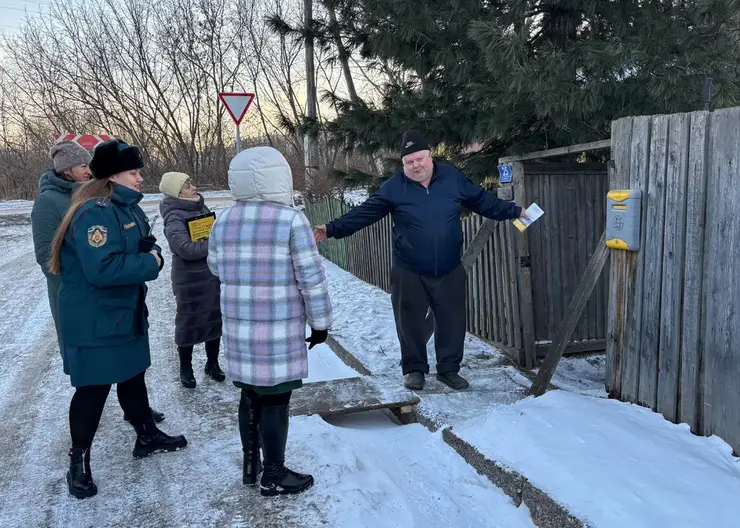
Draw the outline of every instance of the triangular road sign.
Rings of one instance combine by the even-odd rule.
[[[254,94],[250,93],[219,93],[219,97],[225,106],[227,110],[236,124],[239,125],[254,98]]]

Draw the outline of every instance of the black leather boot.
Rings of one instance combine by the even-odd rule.
[[[243,449],[243,484],[248,485],[253,485],[257,483],[257,477],[263,468],[260,453],[259,429],[260,409],[260,402],[259,397],[255,392],[249,396],[243,390],[242,392],[239,408],[239,426]]]
[[[260,492],[262,496],[272,496],[301,493],[314,485],[314,479],[311,475],[298,473],[286,468],[284,464],[289,424],[289,404],[270,406],[262,405],[260,425],[260,431],[262,438],[262,447],[264,454],[264,468],[261,480]]]
[[[70,494],[79,499],[89,498],[97,494],[97,487],[93,481],[90,466],[90,449],[77,448],[73,447],[69,450],[70,464],[66,477]]]
[[[192,367],[192,359],[193,347],[178,347],[178,351],[180,362],[180,380],[183,386],[187,388],[196,388],[196,383]]]
[[[155,421],[151,420],[142,425],[134,425],[137,435],[135,446],[133,450],[133,454],[134,458],[144,458],[158,452],[170,452],[187,447],[187,441],[185,437],[181,435],[175,436],[169,436],[157,428]]]
[[[205,367],[205,373],[217,382],[221,382],[225,380],[225,375],[219,365],[218,360],[220,340],[214,340],[205,343],[207,359]]]

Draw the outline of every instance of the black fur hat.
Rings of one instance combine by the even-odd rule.
[[[140,149],[136,146],[131,146],[119,139],[115,139],[103,143],[97,146],[94,151],[92,159],[88,165],[95,179],[104,179],[122,172],[144,168],[144,161]]]

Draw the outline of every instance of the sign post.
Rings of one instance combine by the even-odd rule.
[[[241,150],[241,142],[239,125],[251,104],[254,98],[254,93],[218,93],[219,97],[234,121],[236,126],[236,147],[237,155]]]

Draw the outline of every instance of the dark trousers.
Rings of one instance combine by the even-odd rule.
[[[435,321],[434,335],[438,374],[458,372],[463,358],[464,342],[466,331],[466,273],[462,264],[445,276],[435,278],[422,276],[394,265],[391,278],[391,298],[402,357],[402,371],[404,375],[415,371],[429,373],[425,335],[427,309],[431,308]]]
[[[206,355],[208,360],[214,360],[218,358],[220,347],[220,338],[205,342],[205,347]],[[187,354],[192,358],[193,346],[191,345],[189,346],[184,346],[178,347],[178,351],[183,352]]]
[[[111,389],[111,385],[89,385],[76,388],[70,404],[69,413],[70,429],[73,447],[89,449],[92,443],[100,421],[107,397]],[[145,372],[142,372],[123,382],[117,384],[117,394],[120,405],[123,410],[130,418],[131,423],[135,425],[143,424],[151,419],[147,390],[145,382]]]

